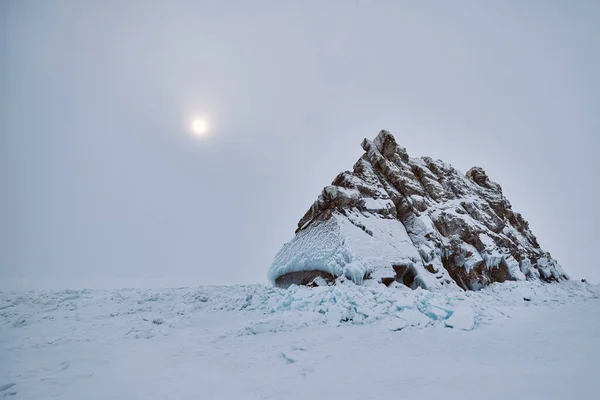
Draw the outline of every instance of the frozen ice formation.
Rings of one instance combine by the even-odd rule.
[[[341,172],[322,193],[299,222],[294,238],[279,251],[268,271],[269,278],[276,286],[287,287],[293,284],[315,286],[327,285],[338,279],[349,279],[358,284],[368,281],[388,285],[402,284],[412,288],[477,290],[495,282],[526,280],[556,282],[569,278],[549,253],[541,249],[526,220],[512,209],[499,184],[492,182],[482,168],[473,167],[464,175],[448,164],[428,157],[411,158],[388,131],[382,130],[373,141],[365,139],[361,144],[365,152],[350,171]]]

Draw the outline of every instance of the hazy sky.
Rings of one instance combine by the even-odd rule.
[[[389,129],[412,156],[426,155],[445,160],[463,172],[475,164],[484,168],[492,179],[501,184],[514,209],[524,215],[544,249],[550,251],[572,277],[600,281],[598,256],[600,144],[600,1],[592,1],[302,1],[48,1],[0,1],[0,288],[132,286],[174,286],[266,282],[266,270],[279,248],[292,237],[298,220],[337,173],[350,168],[362,153],[361,139],[374,137],[381,128]],[[212,135],[203,141],[188,134],[194,114],[208,115]]]

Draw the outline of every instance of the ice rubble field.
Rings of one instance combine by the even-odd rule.
[[[600,286],[576,282],[553,283],[507,282],[476,292],[433,292],[396,287],[344,285],[314,288],[292,286],[288,291],[261,285],[144,290],[139,289],[62,291],[0,292],[0,397],[20,399],[296,399],[316,398],[345,399],[417,398],[530,399],[600,399]]]

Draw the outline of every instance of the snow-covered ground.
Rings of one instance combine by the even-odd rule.
[[[0,292],[0,396],[21,399],[369,399],[395,398],[410,399],[595,399],[600,398],[600,286],[573,282],[549,285],[525,282],[496,284],[478,292],[430,292],[422,290],[348,285],[315,288],[295,287],[285,290],[260,285],[144,290],[137,289],[65,291]]]

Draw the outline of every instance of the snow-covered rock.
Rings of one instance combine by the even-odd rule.
[[[491,181],[483,169],[474,166],[464,175],[446,163],[426,157],[412,159],[388,131],[382,130],[373,141],[365,139],[362,144],[365,153],[354,166],[353,170],[340,173],[299,221],[295,237],[279,251],[268,271],[269,279],[278,286],[287,287],[293,284],[316,286],[339,279],[349,279],[357,283],[379,282],[388,285],[400,283],[412,288],[478,290],[494,282],[533,280],[556,282],[569,278],[549,253],[541,249],[526,220],[513,210],[498,184]]]

